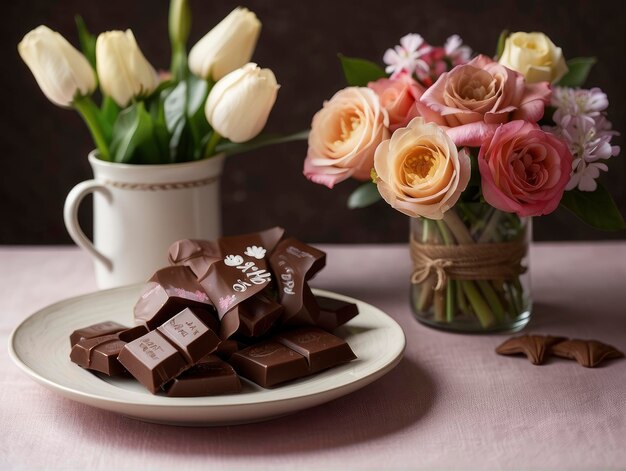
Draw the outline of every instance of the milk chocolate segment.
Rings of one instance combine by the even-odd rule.
[[[327,331],[332,331],[341,325],[345,324],[353,318],[358,315],[358,308],[356,304],[321,296],[316,296],[316,300],[319,307],[319,314],[316,320],[316,325]]]
[[[355,354],[344,340],[321,329],[313,327],[305,327],[294,330],[282,332],[273,338],[276,342],[280,343],[302,355],[306,358],[309,366],[309,373],[315,373],[352,360],[356,358]]]
[[[161,326],[156,329],[161,334],[175,346],[190,364],[194,364],[216,349],[220,343],[220,339],[216,333],[212,330],[190,309],[186,308],[178,314],[173,317]]]
[[[238,393],[241,389],[241,383],[238,376],[230,365],[214,355],[209,355],[201,360],[200,362],[180,375],[169,383],[164,386],[167,395],[171,397],[191,397]]]
[[[278,384],[305,376],[308,372],[308,365],[304,356],[274,341],[265,341],[246,348],[232,355],[229,361],[238,374],[265,388],[271,387]]]
[[[117,357],[123,347],[126,343],[146,334],[149,331],[143,326],[136,326],[116,333],[88,339],[84,338],[73,346],[70,354],[70,358],[73,362],[86,369],[97,371],[110,376],[118,375],[125,372],[123,366],[118,362]]]
[[[155,393],[167,382],[176,377],[190,366],[183,356],[160,334],[155,330],[125,345],[118,356],[118,360],[126,369],[133,376],[151,392]]]
[[[71,346],[73,346],[83,339],[88,339],[116,333],[126,329],[127,327],[116,322],[110,321],[100,322],[74,331],[70,337]]]
[[[164,323],[174,315],[187,307],[198,307],[211,310],[212,306],[209,297],[197,281],[193,273],[186,266],[171,266],[157,271],[149,281],[134,308],[134,315],[137,322],[143,323],[151,330]]]
[[[220,338],[227,339],[236,333],[245,337],[259,337],[267,333],[276,323],[281,316],[283,311],[283,307],[271,298],[262,293],[257,295],[244,301],[225,314],[221,321],[220,328]]]

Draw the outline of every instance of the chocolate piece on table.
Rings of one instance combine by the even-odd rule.
[[[192,309],[186,308],[159,327],[156,330],[174,345],[190,364],[195,364],[208,354],[214,351],[220,343],[220,339],[216,333],[207,325],[202,321],[200,316],[196,315]]]
[[[282,321],[288,325],[313,325],[319,313],[319,307],[306,281],[310,279],[325,265],[326,257],[325,253],[293,238],[289,238],[280,242],[270,257],[270,265],[276,277],[279,288],[279,299],[285,310]]]
[[[224,394],[237,393],[241,390],[241,383],[238,376],[230,365],[214,355],[209,355],[201,360],[199,363],[182,373],[176,378],[164,386],[167,395],[171,397],[192,397]]]
[[[73,346],[81,340],[84,339],[88,339],[116,333],[126,329],[127,327],[116,322],[110,321],[106,321],[75,330],[70,337],[71,346]]]
[[[496,348],[496,353],[502,355],[525,354],[528,359],[532,364],[539,365],[543,363],[547,355],[549,355],[551,346],[565,340],[563,337],[546,336],[538,335],[523,335],[508,339]]]
[[[303,327],[294,330],[282,332],[273,337],[273,340],[284,345],[302,355],[307,359],[310,373],[315,373],[352,360],[356,358],[356,356],[351,349],[345,340],[316,327]]]
[[[213,263],[222,259],[221,253],[217,242],[201,240],[183,239],[172,244],[169,249],[169,260],[172,265],[184,265],[190,268],[198,280],[204,279],[208,273],[208,269]]]
[[[322,296],[316,296],[316,300],[320,309],[319,314],[316,320],[316,325],[328,331],[332,331],[341,325],[345,324],[353,318],[358,315],[358,308],[356,304]]]
[[[134,316],[136,321],[144,324],[150,329],[154,329],[168,320],[174,315],[187,307],[198,307],[206,309],[212,309],[212,304],[207,294],[199,284],[194,274],[186,266],[171,266],[157,271],[149,281],[134,308]]]
[[[591,368],[595,367],[602,362],[606,360],[622,358],[624,354],[613,346],[594,340],[585,340],[574,339],[567,340],[557,344],[552,347],[552,353],[557,356],[564,358],[572,359],[576,360],[579,364],[585,367]]]
[[[309,370],[307,361],[304,356],[274,341],[265,341],[258,344],[248,347],[233,354],[228,361],[238,374],[265,388],[271,387],[284,382],[302,377],[308,374]]]
[[[120,352],[118,358],[119,362],[125,367],[127,371],[149,390],[154,394],[167,382],[176,377],[191,366],[174,346],[156,330],[155,330],[125,345]]]

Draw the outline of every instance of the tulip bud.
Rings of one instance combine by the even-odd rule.
[[[189,67],[193,74],[206,80],[210,78],[216,81],[236,69],[241,67],[251,59],[262,25],[254,13],[245,8],[239,7],[233,11],[192,47],[189,56]]]
[[[211,91],[206,102],[205,111],[208,122],[216,132],[236,143],[246,142],[260,133],[267,121],[270,112],[275,102],[279,86],[273,73],[270,69],[260,69],[255,63],[248,63],[243,67],[230,73],[217,82]]]
[[[191,24],[191,12],[189,7],[188,0],[171,0],[169,15],[169,29],[170,41],[173,45],[178,44],[182,45],[186,44],[190,32]]]
[[[40,26],[25,35],[23,39],[18,45],[18,52],[33,74],[39,86],[47,98],[58,106],[69,107],[76,97],[90,95],[96,88],[96,77],[93,69],[85,57],[62,36],[45,26]]]
[[[135,97],[146,96],[155,90],[159,82],[157,74],[155,70],[146,59],[139,48],[131,30],[123,31],[111,31],[100,34],[96,42],[96,58],[97,70],[103,92],[114,100],[119,106],[124,107]]]

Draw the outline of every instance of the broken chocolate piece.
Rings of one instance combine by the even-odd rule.
[[[201,360],[198,364],[187,370],[174,379],[164,387],[167,395],[171,397],[192,397],[236,393],[241,390],[241,383],[233,368],[227,363],[215,356],[209,355]]]
[[[248,347],[233,354],[229,361],[238,374],[265,388],[268,388],[281,383],[302,377],[308,374],[308,364],[305,357],[279,343],[272,341],[267,341]]]
[[[314,327],[304,327],[297,329],[280,333],[273,337],[276,342],[280,343],[302,355],[306,358],[309,366],[309,373],[315,373],[352,360],[357,358],[345,340],[331,334],[321,329]]]
[[[539,365],[543,363],[548,353],[549,355],[551,346],[566,339],[559,337],[535,335],[523,335],[516,337],[510,338],[496,348],[496,353],[501,355],[524,354],[532,364]]]
[[[328,331],[332,331],[341,325],[345,324],[353,318],[358,315],[358,308],[356,304],[343,301],[337,299],[320,296],[315,296],[320,310],[319,314],[316,320],[316,325]]]
[[[125,344],[118,356],[119,361],[129,373],[154,394],[167,382],[176,377],[191,366],[174,346],[165,338],[155,330],[129,343]]]
[[[576,360],[580,365],[591,369],[606,360],[622,358],[624,354],[613,346],[594,340],[585,340],[573,339],[561,342],[553,346],[551,350],[554,355],[564,358]]]
[[[174,345],[190,364],[195,364],[204,357],[214,351],[220,343],[220,339],[216,333],[208,326],[191,309],[186,308],[159,327],[156,330]]]
[[[187,307],[198,307],[206,309],[212,309],[212,304],[207,294],[197,281],[193,273],[186,266],[171,266],[157,271],[149,281],[134,308],[134,315],[137,322],[143,323],[150,329],[154,329],[165,322],[173,316]]]
[[[127,327],[116,322],[110,321],[106,321],[75,330],[70,337],[71,346],[73,346],[83,339],[89,339],[106,335],[114,334],[123,330],[127,329]]]
[[[259,337],[267,333],[275,324],[281,316],[283,311],[283,307],[272,299],[262,293],[245,300],[230,311],[222,318],[221,325],[220,335],[223,339],[227,339],[236,333],[246,337]]]

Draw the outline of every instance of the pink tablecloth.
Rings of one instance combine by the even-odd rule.
[[[593,370],[582,368],[572,361],[556,360],[538,368],[523,359],[499,357],[492,351],[505,337],[448,334],[426,328],[412,319],[407,301],[409,264],[405,246],[327,246],[329,263],[314,285],[359,298],[382,308],[402,325],[408,340],[405,358],[395,370],[361,391],[322,406],[271,422],[233,427],[187,429],[143,423],[69,401],[37,385],[11,365],[4,347],[0,357],[0,469],[211,469],[609,469],[626,468],[626,359]],[[626,243],[536,245],[532,251],[532,277],[536,307],[527,331],[600,339],[626,351]],[[91,265],[86,255],[73,248],[1,248],[0,253],[0,341],[5,345],[10,332],[26,315],[54,301],[96,289]]]

